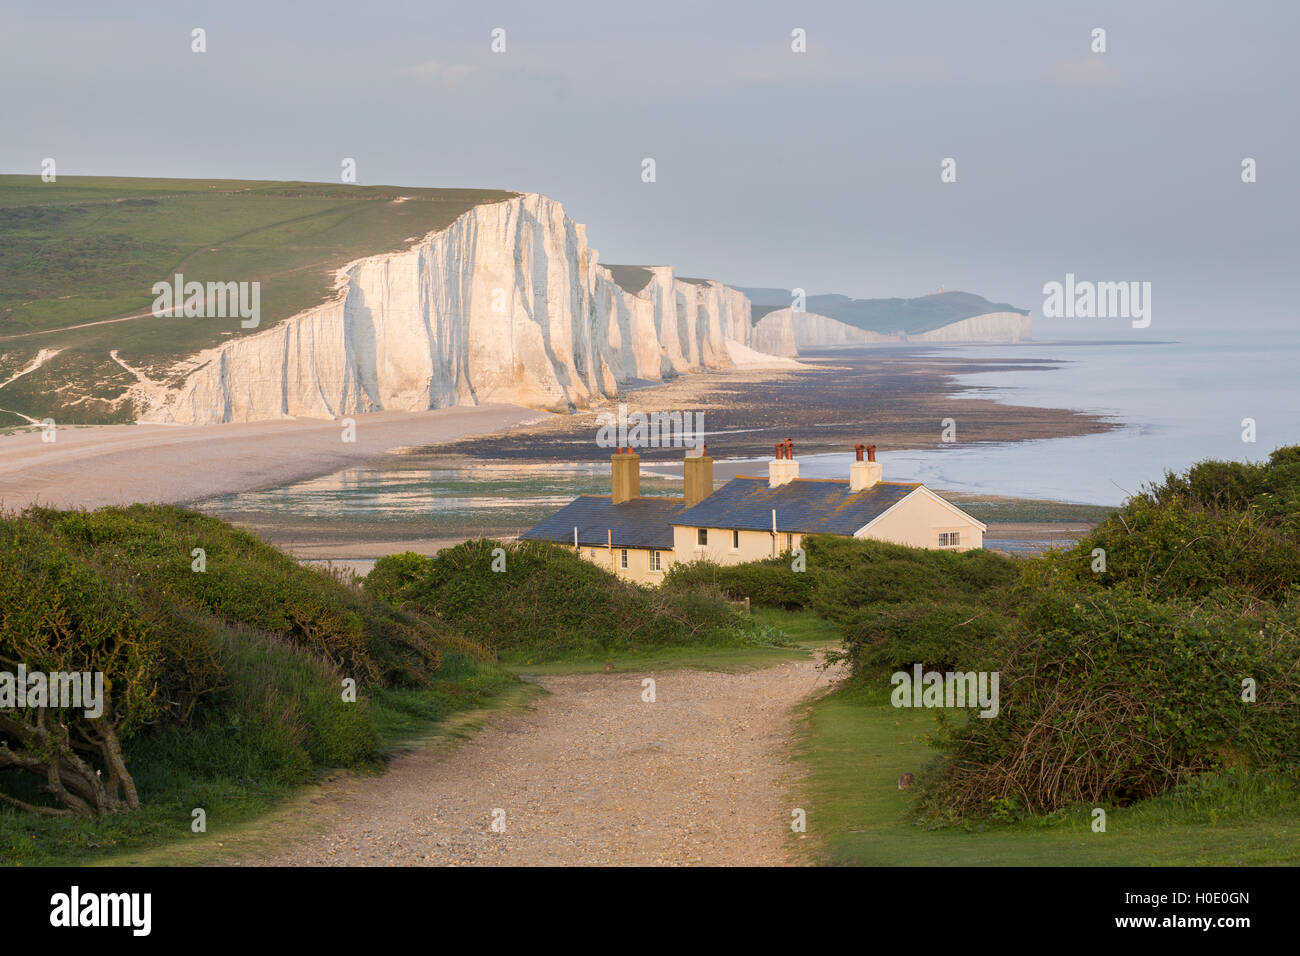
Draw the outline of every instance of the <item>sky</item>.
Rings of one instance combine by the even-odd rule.
[[[354,158],[361,184],[502,188],[546,194],[562,202],[606,262],[664,264],[739,286],[772,286],[863,297],[910,296],[957,288],[1033,310],[1036,331],[1164,338],[1191,332],[1239,336],[1300,325],[1294,278],[1300,258],[1300,5],[1293,2],[865,2],[458,3],[324,0],[309,5],[235,1],[72,2],[0,9],[0,172],[37,174],[48,156],[61,174],[339,181],[343,159]],[[1042,323],[1043,285],[1071,273],[1081,280],[1151,282],[1151,325],[1101,318]],[[206,53],[191,51],[194,28],[206,31]],[[955,159],[955,182],[941,182],[942,163]],[[1256,182],[1241,181],[1245,158],[1256,163]],[[655,182],[642,181],[646,158],[655,160]],[[804,31],[806,52],[792,50],[794,30]],[[492,52],[494,30],[504,30],[505,50]],[[1105,52],[1093,52],[1097,28],[1105,30]]]

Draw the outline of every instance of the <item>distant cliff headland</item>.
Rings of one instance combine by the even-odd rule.
[[[795,294],[791,290],[764,288],[745,288],[741,290],[750,300],[755,323],[792,321],[798,348],[890,342],[965,342],[1016,343],[1031,338],[1031,321],[1029,312],[1004,303],[994,303],[978,295],[958,291],[937,293],[915,298],[857,299],[831,294],[806,296],[799,311],[794,311]]]
[[[943,293],[916,299],[855,300],[842,296],[810,296],[805,311],[795,311],[786,290],[733,288],[715,280],[678,276],[671,266],[606,265],[559,202],[540,195],[492,191],[343,187],[322,184],[73,178],[54,184],[13,176],[0,178],[0,224],[9,239],[0,260],[0,426],[54,418],[61,423],[141,420],[200,424],[424,409],[495,402],[568,412],[617,395],[628,386],[664,381],[685,373],[752,363],[763,356],[791,357],[806,348],[879,342],[1008,342],[1029,338],[1029,313],[966,293]],[[251,322],[211,306],[212,284],[257,284],[263,315]],[[190,314],[157,317],[152,285],[182,276],[209,291],[195,294]]]

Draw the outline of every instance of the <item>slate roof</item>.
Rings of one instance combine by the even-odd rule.
[[[853,493],[847,481],[811,479],[796,479],[774,488],[769,486],[768,479],[742,476],[733,479],[695,506],[675,514],[672,524],[700,527],[772,531],[772,510],[776,511],[777,532],[851,535],[896,504],[918,487],[918,483],[878,483],[867,489]]]
[[[684,498],[640,497],[613,505],[611,496],[582,495],[520,536],[524,540],[542,540],[573,544],[575,525],[578,530],[578,543],[583,546],[606,546],[612,530],[613,547],[670,550],[674,547],[672,522],[684,507]]]

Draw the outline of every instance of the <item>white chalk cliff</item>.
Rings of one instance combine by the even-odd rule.
[[[474,207],[444,229],[430,233],[405,250],[353,261],[339,271],[333,299],[264,330],[250,333],[203,352],[172,370],[176,387],[139,390],[143,420],[189,423],[224,423],[297,416],[326,418],[383,410],[417,410],[497,401],[565,412],[617,394],[620,384],[659,380],[693,370],[731,367],[728,339],[759,352],[793,355],[796,333],[788,318],[766,316],[754,326],[747,296],[717,281],[677,278],[669,266],[648,267],[649,281],[634,293],[622,288],[588,243],[585,227],[571,220],[558,202],[536,194],[521,194],[508,200]]]
[[[798,348],[850,345],[890,341],[895,339],[880,333],[864,330],[830,317],[810,312],[796,313],[787,307],[767,314],[764,319],[783,314],[792,325],[795,341]]]
[[[993,343],[1017,343],[1031,340],[1032,322],[1030,315],[1014,312],[996,312],[974,316],[954,322],[932,331],[911,334],[905,337],[911,342],[970,342]]]
[[[809,312],[794,313],[788,308],[766,314],[762,320],[774,319],[783,324],[792,324],[795,343],[799,349],[849,345],[896,342],[983,343],[996,344],[1025,342],[1031,340],[1032,316],[1015,312],[993,312],[959,320],[930,331],[915,333],[885,333],[865,330],[833,318]]]

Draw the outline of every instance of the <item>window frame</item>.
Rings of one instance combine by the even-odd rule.
[[[628,548],[622,548],[620,551],[619,566],[621,570],[627,570],[629,566]]]
[[[663,568],[662,569],[661,551],[651,548],[649,560],[649,570],[652,572],[662,572]]]
[[[737,552],[740,550],[740,533],[739,529],[732,529],[731,534],[731,552]]]
[[[696,547],[705,548],[708,546],[708,529],[705,527],[700,527],[696,529],[697,533],[696,538]]]

